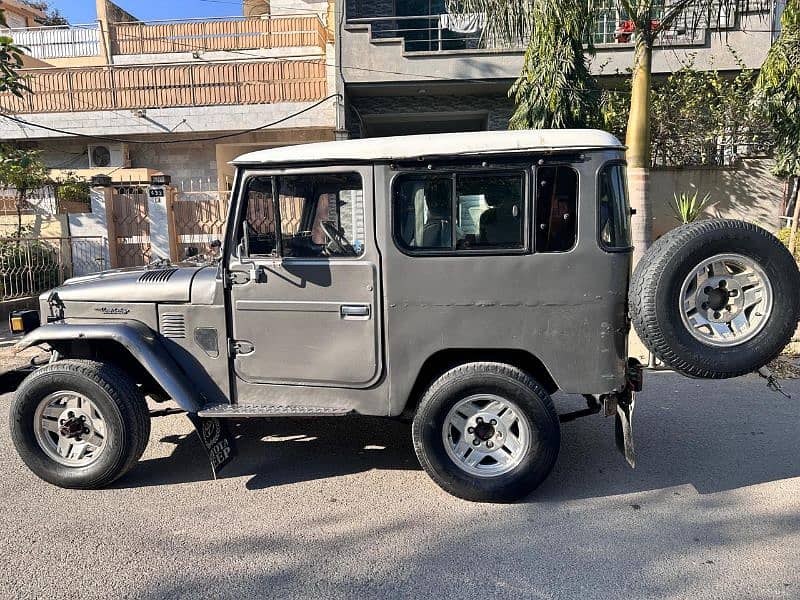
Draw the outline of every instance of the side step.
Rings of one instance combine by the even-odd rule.
[[[280,417],[310,417],[333,416],[344,416],[352,413],[352,409],[336,407],[294,406],[272,405],[258,405],[218,404],[216,405],[208,405],[197,413],[200,417],[219,418]]]

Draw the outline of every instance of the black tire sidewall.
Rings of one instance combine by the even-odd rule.
[[[768,362],[782,350],[787,338],[795,329],[797,320],[797,279],[786,275],[797,268],[793,261],[787,263],[785,259],[789,256],[767,238],[731,228],[712,230],[675,249],[658,281],[656,292],[655,317],[664,339],[668,340],[673,353],[695,369],[711,372],[716,376],[734,376],[753,371],[753,364]],[[757,335],[741,344],[725,347],[717,347],[704,344],[693,336],[683,322],[680,305],[680,289],[688,274],[703,262],[718,254],[738,254],[752,259],[764,272],[772,288],[773,304],[771,315]]]
[[[469,500],[494,502],[511,502],[528,494],[547,477],[555,463],[560,443],[560,428],[557,415],[547,394],[541,387],[534,389],[515,379],[489,372],[478,372],[461,377],[450,378],[443,384],[434,384],[423,399],[412,426],[415,448],[423,466],[440,486],[450,493]],[[457,466],[446,451],[442,435],[445,417],[458,401],[475,394],[492,394],[509,400],[516,404],[527,420],[531,435],[530,449],[519,465],[507,473],[496,477],[483,478],[470,475]]]
[[[34,473],[45,481],[62,487],[73,488],[93,487],[110,482],[125,465],[129,454],[131,441],[124,424],[125,419],[118,403],[109,393],[94,381],[76,372],[68,370],[52,370],[45,373],[35,374],[20,387],[11,405],[10,414],[12,439],[21,458]],[[75,467],[60,464],[48,456],[37,441],[34,430],[34,414],[41,400],[49,394],[60,391],[73,391],[83,394],[92,401],[103,416],[106,426],[106,443],[99,458],[87,466]]]

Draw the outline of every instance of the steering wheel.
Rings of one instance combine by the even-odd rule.
[[[341,254],[355,255],[355,251],[339,229],[336,227],[333,221],[320,221],[320,227],[328,240],[329,240],[328,249],[329,251]]]

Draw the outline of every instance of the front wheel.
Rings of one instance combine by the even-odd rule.
[[[144,397],[126,373],[111,365],[87,360],[63,360],[41,367],[22,382],[9,409],[12,439],[20,456],[33,473],[49,483],[68,488],[94,489],[107,486],[130,469],[142,455],[148,441],[150,430],[149,415]]]
[[[477,362],[462,365],[447,371],[432,384],[422,399],[412,424],[412,434],[415,450],[422,466],[435,482],[447,492],[468,500],[490,502],[510,502],[526,496],[546,478],[555,463],[560,445],[560,429],[558,417],[549,395],[536,381],[518,368],[501,363]]]

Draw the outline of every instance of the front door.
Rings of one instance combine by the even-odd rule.
[[[351,387],[367,387],[380,373],[379,322],[379,257],[372,232],[372,168],[330,168],[306,169],[280,174],[251,172],[243,177],[240,214],[233,255],[230,259],[232,330],[236,379],[251,384],[297,384]]]

